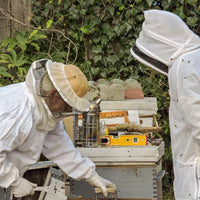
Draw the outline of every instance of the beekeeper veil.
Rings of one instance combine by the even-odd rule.
[[[181,18],[174,14],[166,11],[154,10],[144,11],[145,20],[142,27],[142,31],[140,32],[139,37],[136,41],[135,45],[131,49],[131,53],[137,60],[163,74],[168,75],[168,70],[172,65],[176,58],[185,53],[200,47],[200,41],[199,37],[192,32],[183,21]]]
[[[82,98],[88,90],[88,83],[86,77],[78,67],[74,65],[67,65],[60,63],[53,62],[47,59],[43,59],[33,62],[29,71],[26,77],[26,81],[25,82],[29,92],[34,99],[36,103],[37,111],[37,129],[48,130],[46,131],[52,130],[56,126],[58,119],[51,113],[45,100],[45,98],[48,92],[49,91],[54,88],[57,90],[65,102],[72,107],[79,111],[89,111],[89,100]]]

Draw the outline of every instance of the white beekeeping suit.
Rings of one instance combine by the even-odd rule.
[[[166,11],[152,10],[144,12],[145,18],[139,37],[136,41],[135,45],[131,48],[131,54],[142,63],[168,76],[169,83],[170,103],[169,118],[170,122],[171,142],[173,158],[174,173],[175,177],[174,184],[174,191],[176,200],[195,200],[200,199],[200,115],[200,38],[190,30],[187,26],[179,17],[172,13]]]
[[[65,102],[72,107],[80,111],[87,111],[89,108],[89,101],[81,97],[85,94],[81,94],[82,91],[87,91],[87,80],[81,71],[75,66],[67,66],[61,63],[56,63],[46,59],[33,62],[33,63],[27,75],[25,82],[15,84],[0,88],[0,97],[1,101],[0,106],[0,187],[6,188],[10,186],[13,190],[16,197],[22,197],[34,193],[33,189],[35,185],[22,178],[23,175],[29,167],[39,160],[41,152],[49,159],[55,162],[66,174],[75,179],[86,179],[92,186],[99,187],[103,190],[104,195],[107,195],[107,186],[116,188],[110,181],[101,178],[96,172],[94,163],[87,158],[83,158],[73,144],[69,136],[65,131],[62,123],[50,110],[41,94],[41,84],[45,75],[49,76],[53,84]],[[78,80],[79,85],[72,80]],[[69,69],[73,69],[71,74]],[[73,90],[77,87],[77,91]]]

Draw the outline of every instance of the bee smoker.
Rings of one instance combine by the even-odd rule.
[[[86,147],[97,147],[99,142],[100,121],[100,102],[103,100],[100,98],[95,101],[90,101],[90,107],[88,112],[84,112],[82,113],[83,117],[82,122],[82,138],[83,146]]]
[[[97,147],[99,144],[100,126],[101,128],[100,121],[100,104],[102,100],[101,98],[100,98],[95,101],[89,101],[90,103],[89,111],[87,112],[79,112],[75,110],[72,111],[74,112],[68,113],[63,113],[62,116],[64,117],[68,117],[73,116],[73,141],[75,145],[75,146],[82,147]]]
[[[100,112],[101,112],[100,108],[100,104],[102,100],[101,98],[100,98],[95,101],[89,101],[90,103],[89,111],[87,112],[78,112],[78,111],[74,109],[73,112],[65,113],[62,114],[62,117],[73,117],[73,141],[75,145],[75,146],[82,147],[97,147],[99,144],[99,138],[101,125],[100,124]]]

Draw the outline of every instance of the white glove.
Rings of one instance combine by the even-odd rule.
[[[104,196],[107,196],[108,194],[107,188],[111,188],[115,190],[116,190],[116,188],[115,184],[112,183],[112,182],[101,177],[95,172],[95,173],[92,177],[87,180],[87,181],[91,186],[99,188],[102,190]]]
[[[20,198],[26,196],[35,194],[34,193],[34,188],[37,187],[37,184],[32,183],[25,179],[21,177],[20,177],[16,184],[11,186],[11,189],[13,194],[16,198]]]

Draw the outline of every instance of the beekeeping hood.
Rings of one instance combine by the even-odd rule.
[[[195,49],[200,47],[200,41],[199,37],[192,32],[182,20],[181,18],[174,14],[166,11],[154,10],[150,10],[144,12],[145,19],[143,23],[142,30],[139,35],[139,37],[136,41],[135,45],[131,49],[131,54],[138,60],[144,64],[168,76],[168,71],[177,57],[187,52]]]
[[[28,90],[30,94],[33,98],[36,103],[37,111],[37,128],[48,131],[53,129],[56,126],[58,119],[56,119],[49,109],[41,93],[41,84],[44,77],[48,74],[52,84],[57,90],[65,102],[71,106],[79,111],[89,111],[89,100],[82,98],[88,90],[88,84],[87,80],[85,76],[79,68],[73,65],[67,65],[60,63],[53,62],[47,59],[43,59],[33,62],[29,71],[26,77],[25,83]]]

